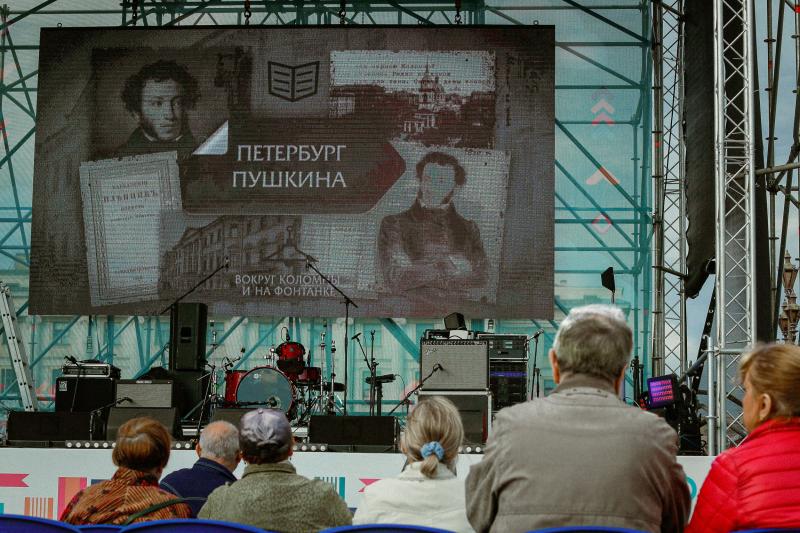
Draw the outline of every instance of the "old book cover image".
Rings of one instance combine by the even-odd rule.
[[[90,294],[92,307],[124,303],[156,300],[158,296],[160,232],[162,216],[169,212],[181,210],[181,202],[177,153],[175,151],[87,162],[80,165],[80,180],[84,221]]]

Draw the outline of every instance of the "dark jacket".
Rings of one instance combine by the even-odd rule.
[[[677,461],[677,433],[661,418],[625,404],[617,397],[610,382],[586,375],[574,375],[565,378],[551,395],[501,410],[498,414],[482,461],[472,466],[466,481],[466,506],[469,520],[477,532],[513,533],[546,528],[583,525],[619,527],[659,533],[680,533],[686,524],[690,507],[690,496],[683,469]]]
[[[192,467],[175,471],[161,479],[160,488],[182,498],[203,498],[190,500],[188,504],[192,511],[192,516],[196,517],[209,494],[223,484],[236,481],[236,477],[224,466],[210,459],[200,458]]]
[[[718,456],[713,463],[709,474],[703,483],[687,533],[710,533],[769,528],[798,528],[800,524],[800,416],[787,420],[773,420],[762,423],[751,432],[739,446],[726,451]]]

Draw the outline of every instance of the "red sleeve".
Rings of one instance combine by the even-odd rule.
[[[735,525],[739,522],[737,515],[738,507],[737,483],[738,477],[735,463],[730,454],[723,453],[713,463],[708,476],[703,483],[694,511],[685,533],[727,533],[735,529]]]

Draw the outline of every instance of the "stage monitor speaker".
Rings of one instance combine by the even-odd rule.
[[[481,393],[469,391],[419,391],[419,398],[420,403],[430,396],[440,396],[448,399],[453,402],[460,413],[464,430],[465,443],[477,444],[485,443],[491,431],[492,410],[491,405],[491,394],[485,392]]]
[[[484,391],[489,388],[488,344],[486,340],[422,340],[420,347],[420,353],[421,377],[429,376],[436,364],[440,365],[442,369],[434,373],[423,385],[423,390],[453,390],[464,391],[469,390]]]
[[[397,435],[397,419],[392,416],[312,416],[309,423],[308,436],[310,442],[333,445],[376,446],[384,446],[388,449],[395,446]]]
[[[254,409],[242,408],[218,408],[213,413],[211,420],[211,422],[221,421],[226,421],[238,427],[242,415]]]
[[[10,444],[19,443],[23,441],[49,441],[47,442],[85,439],[89,438],[90,412],[24,412],[14,411],[9,413],[7,423],[7,437]],[[99,440],[103,439],[102,423],[95,423],[95,431],[91,438]]]
[[[205,365],[207,314],[207,305],[199,303],[179,303],[172,309],[170,324],[170,351],[169,360],[170,370],[202,370]]]
[[[110,410],[107,425],[106,440],[116,440],[117,434],[120,427],[126,422],[134,418],[145,417],[153,418],[165,426],[175,439],[182,439],[182,433],[178,413],[176,408],[139,408],[115,407]]]
[[[115,401],[115,380],[111,378],[95,377],[90,378],[84,377],[79,378],[72,376],[61,376],[56,379],[55,408],[56,412],[88,412],[110,404]],[[75,399],[73,410],[73,395]]]
[[[153,407],[160,408],[173,407],[175,399],[175,383],[171,380],[161,380],[139,379],[137,380],[118,380],[116,390],[116,399],[118,402],[123,398],[130,398],[130,402],[120,402],[118,406],[128,408],[146,408]]]

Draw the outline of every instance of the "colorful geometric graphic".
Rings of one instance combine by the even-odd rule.
[[[4,503],[0,502],[0,514],[4,514]]]
[[[378,481],[382,478],[359,478],[359,480],[363,485],[363,487],[357,492],[362,493],[363,493],[366,488],[377,481]]]
[[[29,474],[9,473],[0,473],[0,488],[25,488],[29,486],[23,481]]]
[[[24,515],[42,518],[53,519],[54,517],[54,499],[45,497],[25,497],[24,510]]]
[[[345,495],[346,477],[315,477],[315,479],[323,481],[332,485],[342,499],[345,499]]]
[[[76,494],[87,487],[87,479],[84,477],[58,477],[58,493],[57,516],[61,516],[63,511]]]

